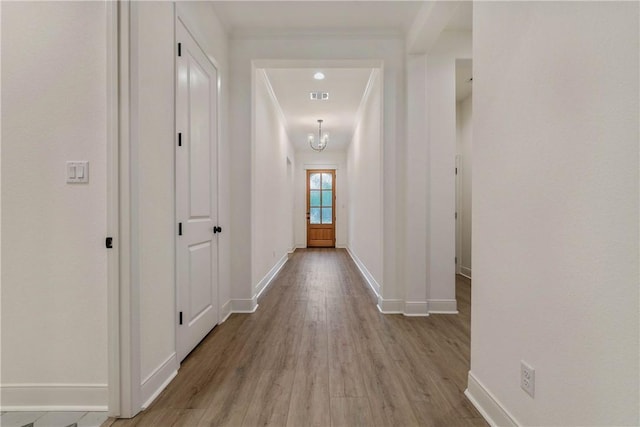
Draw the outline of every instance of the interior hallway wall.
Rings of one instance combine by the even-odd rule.
[[[295,247],[304,248],[307,244],[307,222],[306,218],[307,210],[307,196],[306,169],[336,169],[336,247],[347,247],[348,226],[347,219],[348,195],[346,157],[346,153],[342,151],[332,151],[328,148],[322,152],[313,152],[310,147],[307,151],[296,151],[295,181],[295,207],[294,214],[295,236]]]
[[[255,143],[253,157],[253,179],[254,185],[252,217],[252,225],[254,232],[252,238],[252,292],[257,295],[268,282],[271,273],[286,261],[293,237],[292,219],[291,214],[293,207],[291,197],[293,183],[289,175],[287,161],[294,167],[296,163],[294,150],[286,132],[286,124],[278,103],[264,70],[259,68],[255,72],[254,115],[254,133]]]
[[[458,212],[459,230],[461,234],[460,239],[461,246],[460,251],[460,256],[458,260],[458,265],[462,274],[471,277],[472,269],[472,256],[471,252],[472,236],[471,220],[472,216],[472,102],[472,95],[469,96],[457,103],[456,110],[457,132],[457,138],[456,153],[460,158],[460,169],[458,172],[458,179],[460,182],[460,204]]]
[[[474,2],[473,185],[473,266],[470,392],[499,423],[506,425],[507,413],[520,425],[640,425],[640,376],[639,235],[639,146],[640,4],[636,2]],[[535,368],[535,398],[531,398],[520,387],[520,360]]]
[[[106,232],[107,57],[107,11],[105,2],[2,2],[2,90],[2,223],[1,354],[1,405],[3,410],[53,407],[68,408],[107,407],[107,262],[104,240]],[[66,161],[89,160],[89,184],[66,184]]]
[[[382,178],[382,135],[381,131],[382,121],[382,101],[381,70],[374,70],[361,105],[357,124],[347,152],[347,177],[349,197],[348,216],[348,249],[360,267],[370,274],[369,282],[379,295],[383,277],[382,273],[383,259],[382,244],[383,208],[380,190]]]

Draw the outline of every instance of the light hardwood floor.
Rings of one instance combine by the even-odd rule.
[[[422,426],[483,426],[487,425],[464,395],[469,364],[470,282],[462,277],[457,278],[458,315],[435,315],[419,318],[379,314],[374,297],[345,249],[298,249],[259,301],[259,307],[255,314],[234,314],[223,324],[215,328],[185,360],[176,378],[148,409],[133,419],[113,421],[113,427],[136,426]]]

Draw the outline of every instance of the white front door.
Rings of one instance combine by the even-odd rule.
[[[177,21],[176,33],[178,46],[176,69],[177,73],[176,94],[176,129],[178,133],[176,144],[176,220],[178,224],[176,251],[178,324],[177,331],[177,355],[181,362],[218,322],[218,262],[217,223],[217,95],[217,70],[198,45],[181,22]]]

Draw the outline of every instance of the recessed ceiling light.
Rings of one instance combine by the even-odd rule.
[[[322,80],[326,77],[325,76],[322,72],[316,72],[314,75],[314,79],[318,80]]]

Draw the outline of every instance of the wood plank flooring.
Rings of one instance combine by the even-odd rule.
[[[140,426],[482,426],[488,425],[463,394],[469,367],[470,281],[460,277],[456,280],[459,315],[434,315],[424,318],[379,314],[374,297],[345,249],[298,249],[259,301],[259,307],[255,314],[234,314],[223,324],[215,328],[185,360],[177,376],[148,409],[132,419],[113,421],[113,427]]]

